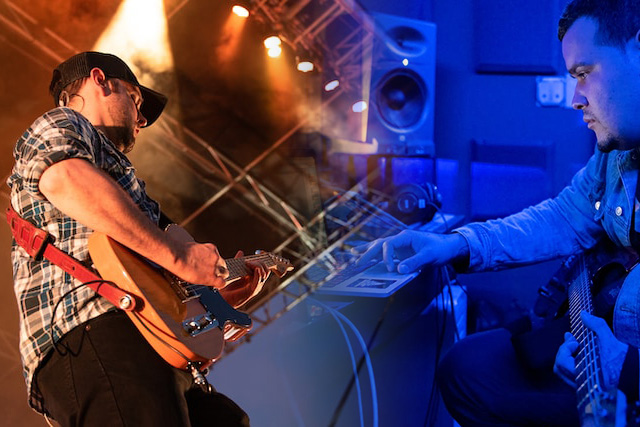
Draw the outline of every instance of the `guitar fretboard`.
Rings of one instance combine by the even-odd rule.
[[[579,350],[575,358],[578,408],[581,415],[586,414],[597,417],[598,408],[602,408],[602,402],[604,389],[598,345],[596,335],[584,325],[580,317],[581,310],[593,315],[593,305],[590,274],[583,256],[579,256],[576,262],[575,268],[579,269],[579,273],[569,287],[569,311],[571,332],[579,344]]]
[[[226,280],[227,284],[252,273],[251,269],[247,266],[247,262],[254,262],[262,264],[268,269],[278,266],[277,262],[274,258],[274,255],[269,253],[265,253],[237,258],[225,259],[226,264],[229,271],[229,275]],[[173,290],[176,294],[183,302],[200,296],[200,290],[204,286],[188,283],[172,275],[169,281]]]
[[[253,261],[264,265],[265,267],[270,268],[276,265],[271,255],[267,254],[257,254],[259,255],[254,255],[237,258],[225,259],[229,272],[229,277],[227,278],[227,282],[231,282],[241,277],[251,274],[251,270],[247,267],[246,263]]]

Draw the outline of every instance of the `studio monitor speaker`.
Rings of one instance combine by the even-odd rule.
[[[401,17],[379,14],[372,14],[376,30],[372,50],[370,96],[367,129],[367,141],[372,142],[377,141],[379,154],[425,155],[433,156],[435,151],[433,139],[434,123],[436,26],[432,23]]]

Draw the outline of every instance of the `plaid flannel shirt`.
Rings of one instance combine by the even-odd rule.
[[[126,191],[145,214],[157,224],[159,217],[159,205],[146,195],[144,182],[136,178],[134,169],[128,159],[100,132],[82,115],[68,108],[55,108],[38,118],[18,141],[14,149],[15,165],[7,183],[11,188],[11,204],[18,214],[38,227],[47,230],[55,239],[55,245],[63,251],[81,261],[89,262],[87,243],[92,230],[61,213],[39,192],[39,180],[43,172],[54,163],[71,158],[85,159],[108,174]],[[40,363],[53,348],[53,340],[57,341],[74,327],[115,308],[112,304],[56,266],[45,260],[35,261],[14,240],[12,250],[14,284],[20,315],[20,350],[29,398],[29,403],[36,411],[44,413],[42,397],[34,380],[34,375]],[[59,300],[59,305],[54,314],[54,308]]]

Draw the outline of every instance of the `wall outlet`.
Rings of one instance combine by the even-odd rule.
[[[536,81],[537,88],[536,93],[536,97],[537,105],[542,107],[561,106],[565,106],[566,92],[566,81],[565,77],[559,77],[537,76]]]

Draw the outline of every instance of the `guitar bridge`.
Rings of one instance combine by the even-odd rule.
[[[163,273],[168,283],[174,292],[180,299],[183,304],[189,302],[187,301],[198,299],[200,296],[200,294],[194,290],[194,286],[165,270],[164,269]]]
[[[197,336],[199,334],[207,331],[215,327],[219,327],[219,323],[215,317],[209,313],[208,313],[190,318],[182,322],[183,327],[186,332],[193,337]]]

